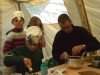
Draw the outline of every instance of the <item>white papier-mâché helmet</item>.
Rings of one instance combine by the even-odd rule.
[[[25,30],[26,32],[26,41],[27,39],[29,43],[32,44],[39,44],[42,34],[42,32],[38,26],[32,26],[30,27]]]
[[[13,12],[12,21],[16,16],[20,22],[22,16],[23,19],[24,17],[24,15],[22,11],[15,11]]]

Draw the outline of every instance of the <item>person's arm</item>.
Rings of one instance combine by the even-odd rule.
[[[54,39],[52,49],[52,54],[54,59],[59,62],[62,62],[61,58],[60,60],[61,54],[64,52],[63,49],[64,51],[63,47],[63,43],[64,39],[63,38],[61,39],[62,36],[59,35],[59,33],[57,33]]]
[[[94,36],[90,43],[85,44],[86,46],[86,50],[91,51],[99,50],[100,49],[99,42]]]
[[[12,66],[22,64],[23,62],[24,57],[20,55],[20,53],[16,50],[18,49],[14,49],[14,50],[10,52],[5,56],[4,55],[4,60],[3,61],[5,66],[9,67]]]
[[[10,33],[7,35],[7,38],[4,44],[3,50],[3,54],[7,54],[11,49],[11,45],[13,37]]]
[[[83,29],[84,31],[83,35],[85,36],[83,38],[85,39],[82,41],[85,41],[84,46],[85,44],[85,50],[92,51],[94,51],[100,49],[99,42],[92,34],[87,31],[88,30]]]
[[[41,27],[42,35],[40,43],[42,47],[45,47],[46,45],[46,43],[44,35],[44,31]]]
[[[41,39],[40,43],[41,41],[41,46],[44,47],[46,46],[46,43],[45,38],[43,33],[42,35]]]
[[[90,34],[92,33],[89,33],[86,29],[82,28],[80,28],[79,32],[80,30],[80,34],[78,34],[82,37],[81,38],[84,43],[73,47],[72,50],[73,55],[77,55],[78,54],[82,51],[84,52],[85,51],[94,51],[100,49],[99,43],[97,39]]]

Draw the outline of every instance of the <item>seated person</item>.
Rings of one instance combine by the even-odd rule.
[[[40,71],[40,66],[42,62],[42,51],[37,48],[41,38],[42,34],[42,33],[39,27],[35,26],[32,26],[26,29],[26,45],[18,46],[20,47],[16,48],[10,52],[4,57],[4,61],[3,61],[5,65],[5,66],[9,67],[12,66],[16,66],[16,72],[18,73],[22,73],[22,75],[26,75],[24,74],[30,70],[30,68],[34,70],[32,71],[35,72]]]
[[[58,19],[58,23],[61,29],[62,30],[59,30],[56,34],[53,42],[52,51],[53,58],[60,64],[66,63],[65,62],[65,52],[67,52],[67,55],[72,56],[80,56],[85,52],[87,51],[90,52],[97,50],[98,50],[100,49],[99,42],[93,35],[84,28],[79,26],[74,26],[74,24],[72,24],[70,17],[66,14],[63,14],[59,15]]]

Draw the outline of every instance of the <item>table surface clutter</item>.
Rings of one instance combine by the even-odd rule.
[[[65,64],[60,65],[52,68],[58,70],[59,70],[59,71],[65,68],[66,70],[61,74],[64,75],[100,75],[100,69],[98,68],[91,67],[87,66],[92,64],[89,62],[84,62],[83,66],[80,68],[75,69],[69,68],[66,68],[66,67],[68,66]],[[38,75],[41,75],[41,72],[37,72]],[[50,72],[51,69],[48,69],[48,73],[51,73]],[[49,74],[47,74],[49,75],[51,74]]]

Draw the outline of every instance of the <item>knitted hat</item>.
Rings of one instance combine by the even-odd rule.
[[[29,43],[32,44],[39,44],[42,34],[42,32],[38,26],[32,26],[26,29],[26,41],[27,39]]]
[[[25,18],[24,17],[24,13],[23,15],[22,11],[14,11],[13,14],[12,18],[13,20],[16,16],[20,22],[21,17]]]

